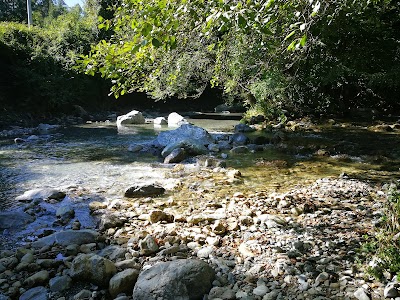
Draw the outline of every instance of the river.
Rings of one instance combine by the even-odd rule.
[[[118,131],[114,122],[101,122],[68,127],[47,134],[34,136],[29,143],[15,144],[11,138],[0,140],[0,209],[4,210],[16,207],[20,204],[13,199],[27,190],[47,187],[64,189],[81,188],[87,192],[101,194],[107,197],[120,197],[125,189],[135,183],[151,182],[164,180],[164,171],[169,169],[160,163],[160,159],[152,155],[138,155],[129,151],[129,145],[145,143],[155,139],[160,130],[171,130],[167,127],[156,128],[151,124],[129,126],[125,131]],[[244,174],[245,182],[242,189],[282,189],[301,184],[326,176],[337,176],[343,172],[367,179],[385,181],[394,180],[399,177],[399,162],[400,152],[398,132],[371,132],[366,126],[343,125],[338,126],[320,127],[305,131],[287,133],[282,141],[266,146],[262,152],[228,156],[227,165],[238,169]],[[189,122],[206,129],[211,133],[232,132],[237,120],[193,119]]]
[[[88,203],[94,200],[111,202],[122,198],[126,189],[135,184],[148,183],[159,183],[168,189],[167,197],[172,197],[179,200],[199,197],[193,191],[175,189],[176,184],[183,178],[166,176],[173,166],[162,164],[160,158],[151,154],[136,154],[129,151],[129,145],[145,143],[155,139],[160,130],[171,130],[167,127],[156,128],[151,124],[129,126],[126,130],[118,131],[114,122],[100,122],[63,128],[53,132],[31,136],[29,142],[17,144],[10,138],[0,139],[0,210],[5,211],[22,210],[27,204],[15,201],[15,197],[29,190],[37,188],[54,188],[66,191],[68,196],[60,205],[74,204],[76,216],[85,228],[95,228],[95,223],[88,211]],[[238,169],[243,177],[234,185],[227,185],[212,179],[203,190],[211,197],[222,199],[236,192],[250,193],[262,191],[271,192],[283,192],[301,186],[305,186],[323,177],[336,177],[344,173],[354,178],[382,183],[398,181],[400,177],[400,141],[397,130],[386,132],[371,130],[368,126],[348,123],[314,126],[305,125],[298,130],[278,131],[280,139],[264,146],[264,151],[234,155],[226,151],[227,156],[226,161],[228,167]],[[29,237],[49,228],[60,230],[54,226],[56,205],[41,203],[43,212],[26,230],[14,234],[13,239],[6,239],[12,244],[15,240],[29,242]],[[215,120],[195,119],[189,121],[214,133],[232,133],[237,120]],[[273,141],[277,133],[268,129],[264,134]],[[204,180],[194,176],[193,181]],[[8,230],[2,234],[9,234]]]

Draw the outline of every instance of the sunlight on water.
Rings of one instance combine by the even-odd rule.
[[[125,190],[134,184],[160,182],[166,184],[164,174],[170,170],[159,165],[160,158],[150,155],[138,155],[127,151],[131,143],[143,143],[153,140],[160,130],[170,130],[166,127],[154,129],[152,124],[128,126],[124,132],[119,132],[113,123],[98,123],[66,128],[51,136],[41,137],[33,143],[15,145],[10,141],[0,146],[0,210],[19,206],[13,199],[28,189],[50,187],[68,190],[72,187],[81,187],[91,193],[103,194],[111,198],[122,197]],[[335,177],[344,172],[365,179],[387,181],[399,178],[399,146],[391,141],[398,136],[379,135],[380,142],[375,146],[368,141],[376,141],[377,136],[364,131],[357,131],[352,135],[351,131],[332,131],[325,133],[293,133],[283,142],[272,145],[261,152],[235,155],[228,153],[227,163],[228,167],[237,168],[242,172],[244,180],[239,189],[251,191],[263,190],[282,191],[297,185],[303,185],[322,177],[331,176]],[[190,120],[195,124],[214,132],[232,131],[237,121],[231,120]],[[233,192],[231,187],[218,186],[218,193],[229,195]],[[332,152],[327,155],[315,155],[321,149],[326,149]],[[381,144],[387,145],[385,154],[379,149]],[[153,168],[154,162],[159,167]]]

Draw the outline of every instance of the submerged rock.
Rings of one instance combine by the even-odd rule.
[[[215,276],[214,270],[206,263],[200,260],[192,259],[185,259],[181,260],[171,261],[157,264],[146,270],[140,273],[138,280],[133,291],[133,299],[138,300],[154,300],[161,299],[166,300],[187,299],[192,300],[203,299],[203,296],[209,292],[212,286],[212,282]]]
[[[70,220],[75,217],[75,211],[73,207],[69,205],[65,205],[59,207],[56,212],[56,217],[61,219],[62,221],[66,223]]]
[[[34,217],[24,212],[20,211],[14,211],[10,212],[1,212],[0,215],[0,228],[1,230],[8,229],[22,229],[20,228],[34,221],[35,219]]]

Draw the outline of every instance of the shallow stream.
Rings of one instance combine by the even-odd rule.
[[[107,122],[64,128],[53,133],[41,135],[27,143],[15,144],[12,139],[0,139],[0,211],[21,205],[13,199],[27,190],[38,188],[82,189],[89,193],[101,194],[107,197],[120,197],[127,188],[136,183],[164,181],[164,173],[168,168],[161,164],[158,157],[151,155],[138,155],[128,151],[129,145],[147,142],[154,139],[160,130],[168,130],[172,128],[154,128],[151,124],[131,126],[126,130],[118,132],[115,124]],[[303,185],[318,178],[329,176],[337,176],[344,172],[352,176],[365,179],[385,182],[400,178],[400,139],[397,132],[373,132],[362,126],[345,123],[335,126],[322,126],[298,132],[286,133],[282,141],[267,146],[264,151],[237,155],[228,155],[227,166],[240,170],[244,178],[243,184],[237,188],[245,191],[258,190],[270,190],[281,191],[297,185]],[[212,133],[221,132],[232,132],[237,120],[189,120]],[[220,193],[230,193],[219,187]]]
[[[74,205],[77,217],[85,228],[93,228],[95,225],[88,212],[88,202],[95,200],[111,202],[122,198],[126,189],[135,184],[160,182],[164,187],[173,186],[182,178],[164,175],[170,172],[172,167],[161,163],[160,158],[151,154],[136,154],[128,151],[129,145],[145,143],[154,139],[161,130],[167,130],[172,128],[154,128],[151,124],[131,126],[119,133],[114,123],[105,122],[64,128],[52,133],[38,135],[30,138],[30,142],[15,144],[12,138],[0,139],[0,210],[18,210],[27,204],[15,202],[15,197],[28,190],[36,188],[54,188],[64,190],[69,194],[62,205],[70,203]],[[193,197],[218,199],[232,196],[235,192],[252,193],[261,191],[272,192],[281,192],[309,184],[322,177],[336,177],[343,173],[356,178],[382,183],[397,181],[400,177],[400,139],[397,129],[390,132],[373,131],[365,125],[345,123],[335,125],[315,126],[306,126],[300,130],[285,132],[279,140],[266,146],[264,151],[234,155],[227,152],[226,162],[228,167],[238,169],[243,177],[236,185],[224,184],[215,179],[208,180],[206,191],[208,197],[183,189],[172,189],[167,194],[178,201],[193,200]],[[53,227],[55,206],[42,203],[44,213],[21,234],[26,236]],[[196,119],[189,121],[214,133],[232,133],[234,125],[239,121],[231,120],[202,120]],[[276,132],[265,130],[264,135],[272,140]],[[192,176],[188,180],[201,181],[201,177]]]

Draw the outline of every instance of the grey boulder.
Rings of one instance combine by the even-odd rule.
[[[48,299],[47,294],[48,290],[44,287],[43,286],[39,286],[30,289],[23,293],[19,298],[19,300],[46,300]]]
[[[167,122],[168,124],[168,126],[179,126],[183,124],[187,124],[188,122],[184,117],[179,114],[175,112],[169,114]]]
[[[145,123],[145,119],[142,114],[142,113],[136,110],[133,110],[127,114],[123,115],[117,117],[117,127],[119,127],[126,124],[143,124]]]
[[[80,254],[72,261],[72,265],[70,271],[70,275],[74,281],[84,281],[89,282],[102,287],[108,286],[110,279],[118,272],[113,262],[105,258],[95,254]]]
[[[155,118],[153,122],[155,126],[156,125],[166,125],[168,124],[167,120],[163,117],[158,117],[156,118]]]
[[[210,291],[215,276],[215,272],[208,264],[203,261],[194,259],[185,259],[159,263],[140,273],[138,280],[133,291],[133,300],[156,300],[160,299],[167,300],[199,300]]]
[[[241,133],[236,133],[232,135],[229,140],[230,142],[231,143],[235,145],[244,145],[248,144],[250,140],[249,139],[245,134]]]
[[[187,158],[187,153],[185,149],[183,148],[176,148],[173,150],[165,157],[164,162],[165,164],[174,163],[178,163],[182,161]]]
[[[163,150],[161,154],[163,157],[167,157],[170,154],[176,149],[180,149],[181,148],[185,150],[188,154],[193,155],[197,155],[206,154],[208,153],[208,149],[200,140],[200,142],[194,139],[188,138],[186,138],[179,141],[168,144]]]
[[[123,271],[118,273],[117,273],[110,279],[109,284],[109,291],[111,295],[111,296],[115,298],[119,293],[131,294],[137,280],[139,274],[139,270],[133,269],[127,269]]]
[[[203,145],[207,145],[215,142],[213,137],[204,129],[200,127],[189,124],[184,124],[175,130],[171,130],[160,132],[155,142],[159,145],[165,147],[170,144],[179,142],[183,140],[194,140],[198,143]]]
[[[50,290],[53,292],[59,292],[67,290],[71,287],[72,283],[72,279],[68,276],[67,275],[63,275],[61,276],[57,276],[53,278],[50,279],[49,284]]]

